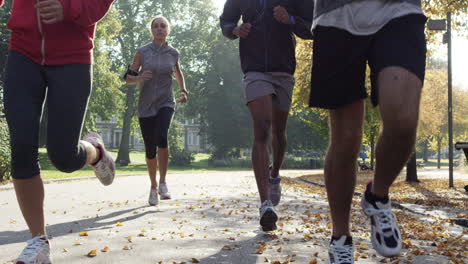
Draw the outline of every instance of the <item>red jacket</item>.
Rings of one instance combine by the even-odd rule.
[[[111,5],[114,0],[59,0],[63,7],[64,17],[63,21],[53,24],[44,24],[38,18],[38,11],[34,5],[40,0],[13,0],[13,4],[11,16],[7,26],[11,31],[9,50],[17,51],[25,55],[35,62],[42,65],[59,65],[76,63],[81,64],[92,64],[92,57],[93,41],[96,23],[105,16]],[[0,6],[3,4],[4,0],[0,0]]]

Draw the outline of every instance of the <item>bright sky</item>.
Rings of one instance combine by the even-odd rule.
[[[461,37],[457,36],[457,32],[453,32],[452,41],[452,59],[453,81],[453,85],[461,86],[465,89],[468,89],[468,37]],[[446,61],[447,56],[447,46],[442,44],[435,47],[430,47],[437,49],[435,57],[436,56],[441,58]],[[219,14],[221,13],[225,2],[225,0],[213,0],[215,5],[219,10]],[[439,37],[440,41],[442,41],[442,36]]]

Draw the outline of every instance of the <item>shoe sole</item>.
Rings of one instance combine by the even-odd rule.
[[[159,195],[161,200],[170,200],[171,198],[171,196],[165,196],[160,193],[162,192],[158,192]]]
[[[264,232],[271,231],[273,231],[277,229],[276,222],[278,220],[278,216],[272,211],[268,211],[270,212],[265,212],[265,214],[261,217],[260,222],[261,227]]]

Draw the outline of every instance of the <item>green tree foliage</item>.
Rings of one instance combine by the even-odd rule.
[[[213,41],[216,44],[211,52],[211,56],[205,89],[201,92],[202,118],[205,125],[204,130],[207,133],[209,141],[214,146],[214,159],[225,159],[231,153],[236,153],[235,149],[250,147],[252,141],[251,122],[251,118],[245,103],[241,68],[238,53],[238,42],[228,40],[219,33]]]
[[[105,18],[98,23],[95,41],[93,75],[93,88],[88,107],[87,115],[84,127],[84,133],[96,130],[95,121],[98,116],[105,120],[110,120],[115,114],[121,110],[122,106],[123,94],[120,90],[121,83],[118,71],[113,70],[110,66],[112,62],[109,56],[111,51],[108,50],[115,44],[115,38],[121,33],[121,23],[119,19],[119,12],[114,9],[109,12]]]
[[[183,145],[182,134],[183,136],[183,127],[181,123],[175,120],[171,125],[169,132],[169,138],[170,160],[171,164],[176,165],[184,166],[188,166],[194,159],[194,153],[184,152]]]

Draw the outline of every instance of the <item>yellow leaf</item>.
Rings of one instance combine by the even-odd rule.
[[[130,250],[130,247],[126,245],[125,246],[124,245],[122,249],[125,250]]]
[[[107,247],[105,247],[102,249],[100,250],[103,252],[107,252],[109,249],[109,247],[105,246]]]
[[[88,233],[86,232],[81,232],[80,231],[79,236],[88,236]]]
[[[196,258],[192,258],[192,263],[200,263],[200,261]]]
[[[315,258],[311,260],[310,259],[309,264],[317,264],[318,262],[316,258]]]
[[[93,257],[97,256],[97,250],[92,250],[86,255],[89,257]]]
[[[120,222],[117,222],[116,225],[117,226],[121,226],[124,225]]]
[[[81,245],[81,241],[77,240],[75,240],[74,245]]]

